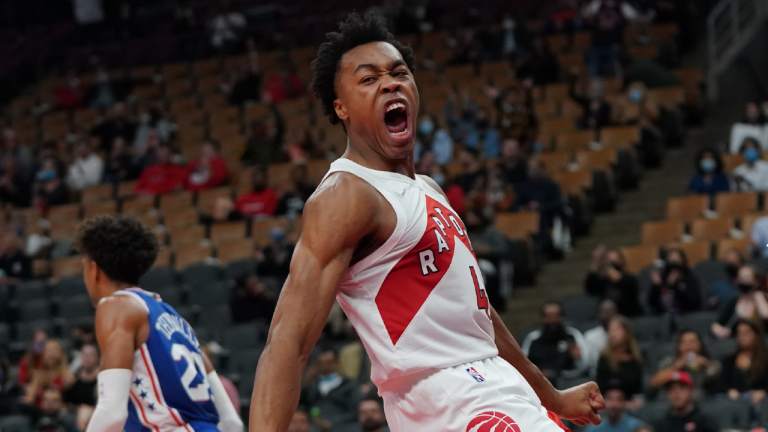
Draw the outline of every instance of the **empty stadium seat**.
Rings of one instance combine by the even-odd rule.
[[[641,227],[641,243],[645,245],[662,245],[667,243],[679,241],[684,232],[684,224],[679,221],[657,221],[655,222],[644,222]]]
[[[179,248],[185,246],[190,246],[199,245],[205,240],[205,227],[201,225],[193,225],[181,226],[177,227],[172,225],[168,228],[170,235],[170,245],[174,248]]]
[[[616,127],[605,127],[600,130],[600,142],[605,146],[614,147],[631,148],[641,140],[640,129],[638,126],[618,126]]]
[[[33,300],[46,298],[48,295],[48,285],[47,281],[41,280],[26,280],[28,281],[23,281],[18,285],[14,291],[14,299],[21,302],[29,300]]]
[[[714,219],[697,219],[692,222],[690,233],[693,238],[703,240],[717,240],[729,235],[731,228],[733,228],[733,217],[721,217]]]
[[[246,374],[255,371],[260,357],[263,352],[263,347],[259,347],[257,348],[244,350],[236,353],[230,359],[230,370],[234,372]]]
[[[162,301],[174,307],[181,306],[184,302],[184,293],[180,287],[176,286],[167,286],[163,287],[160,287],[154,290],[157,294],[161,297]]]
[[[734,338],[730,338],[726,339],[716,339],[705,341],[707,347],[709,351],[710,356],[712,359],[723,360],[727,356],[732,354],[736,351],[737,347],[736,342]]]
[[[564,151],[575,151],[587,149],[589,143],[595,140],[595,135],[593,130],[587,130],[583,131],[562,132],[555,135],[555,150]]]
[[[700,263],[711,259],[711,244],[708,242],[694,242],[692,243],[670,243],[665,246],[665,250],[674,249],[680,249],[685,253],[689,267],[693,267]]]
[[[209,307],[227,303],[230,297],[230,284],[227,282],[218,282],[212,281],[205,284],[193,284],[189,292],[187,299],[187,303],[204,307]]]
[[[178,247],[175,254],[175,267],[177,270],[181,270],[193,265],[202,263],[208,259],[211,255],[212,248],[208,245],[201,245],[189,245]]]
[[[65,277],[81,275],[83,270],[82,261],[82,256],[75,256],[71,257],[57,259],[52,262],[52,279],[60,279]]]
[[[115,188],[113,184],[106,184],[102,185],[99,185],[88,187],[82,190],[81,195],[81,203],[84,205],[96,202],[109,200],[113,197]]]
[[[715,283],[727,277],[724,267],[726,265],[722,262],[713,260],[705,261],[693,267],[693,273],[697,278],[699,280],[703,282],[703,288],[702,292],[709,292]]]
[[[234,261],[247,259],[253,256],[254,250],[254,243],[253,239],[247,238],[240,238],[238,239],[234,239],[219,241],[217,245],[217,259],[219,260],[220,264],[226,266]]]
[[[87,219],[99,215],[111,215],[117,213],[117,200],[102,200],[83,205],[83,219]]]
[[[58,304],[58,316],[62,318],[72,318],[88,316],[94,316],[95,311],[90,298],[88,295],[81,295],[81,296],[62,298]]]
[[[635,335],[639,341],[656,342],[663,342],[668,340],[670,336],[670,322],[666,317],[660,316],[644,316],[632,319],[633,328]]]
[[[19,319],[23,321],[35,321],[48,319],[51,315],[51,309],[47,300],[29,300],[22,302],[19,306]]]
[[[670,408],[670,406],[668,402],[664,400],[660,400],[656,401],[646,401],[640,409],[636,412],[636,416],[646,424],[652,424],[663,417]]]
[[[53,322],[48,319],[43,320],[18,322],[16,325],[16,340],[19,341],[25,342],[29,341],[37,330],[42,330],[48,333],[49,335],[53,333]]]
[[[247,221],[236,221],[234,222],[223,222],[215,223],[210,226],[210,239],[215,245],[222,241],[243,239],[247,233]]]
[[[140,279],[139,286],[147,290],[152,291],[161,288],[176,285],[176,273],[171,267],[158,267],[150,270]]]
[[[686,329],[691,329],[697,332],[702,337],[713,337],[711,333],[711,327],[712,323],[716,322],[718,318],[718,312],[710,311],[703,311],[701,312],[696,312],[676,317],[676,324],[678,331]]]
[[[728,238],[722,239],[717,243],[717,258],[723,260],[728,250],[735,249],[742,253],[743,256],[749,256],[751,251],[751,241],[749,238],[733,239]]]
[[[714,196],[714,210],[723,215],[743,215],[757,210],[758,200],[757,192],[735,192],[733,193],[720,193]]]
[[[749,429],[751,422],[751,411],[749,403],[742,400],[720,399],[714,400],[704,400],[701,404],[701,410],[707,413],[712,420],[717,422],[716,429],[729,430],[744,430]]]
[[[66,204],[64,205],[54,206],[49,209],[47,213],[47,218],[52,221],[56,222],[70,220],[79,220],[80,218],[81,208],[80,204]]]
[[[195,287],[201,287],[221,281],[223,276],[220,268],[214,265],[202,264],[197,264],[189,266],[180,272],[180,279],[183,284]]]
[[[121,213],[135,216],[147,213],[154,209],[156,197],[152,196],[137,196],[139,197],[134,197],[123,200],[121,204]]]
[[[706,195],[694,195],[690,196],[672,198],[667,201],[666,210],[666,220],[673,220],[690,221],[702,217],[704,211],[708,209],[709,205],[709,197]]]
[[[232,326],[225,331],[222,340],[223,346],[233,351],[240,351],[262,347],[266,341],[268,330],[268,324],[256,321],[249,323]]]
[[[255,261],[250,258],[245,259],[240,259],[233,261],[229,262],[224,269],[224,273],[226,278],[232,280],[236,280],[243,276],[250,274],[255,274],[257,266]]]
[[[658,247],[650,245],[642,245],[644,246],[626,247],[621,247],[620,249],[626,260],[626,269],[631,273],[638,273],[643,269],[653,264],[658,259],[659,253]]]
[[[578,322],[591,321],[597,318],[598,309],[600,300],[594,297],[581,295],[583,296],[572,296],[566,297],[560,300],[564,310],[565,316],[568,321]]]
[[[746,214],[740,217],[740,229],[744,232],[746,237],[750,237],[751,229],[755,222],[762,217],[768,216],[768,214],[764,213],[753,213],[749,214]]]
[[[495,218],[494,224],[507,238],[516,239],[529,240],[530,236],[539,232],[539,227],[540,217],[538,213],[534,212],[519,212],[517,213],[498,213]]]

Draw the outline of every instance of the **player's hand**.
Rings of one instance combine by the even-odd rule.
[[[559,405],[556,413],[559,417],[567,419],[580,426],[584,426],[588,424],[598,425],[602,419],[597,412],[605,408],[605,403],[597,384],[594,382],[589,382],[584,384],[565,390],[559,392]]]

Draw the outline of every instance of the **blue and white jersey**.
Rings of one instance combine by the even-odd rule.
[[[126,432],[198,432],[216,430],[219,417],[208,382],[200,345],[190,325],[169,305],[165,303],[155,294],[136,288],[116,292],[115,295],[133,296],[147,310],[150,328],[147,340],[134,354],[133,371],[128,410],[129,416],[124,428]]]

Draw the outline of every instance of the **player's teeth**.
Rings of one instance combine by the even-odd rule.
[[[394,103],[388,107],[387,112],[399,108],[405,108],[405,105],[402,103]]]
[[[404,136],[408,131],[407,126],[403,131],[399,132],[390,132],[391,135],[397,137]]]

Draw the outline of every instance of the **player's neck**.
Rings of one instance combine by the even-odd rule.
[[[404,175],[415,180],[415,171],[413,153],[408,157],[400,159],[389,159],[376,152],[366,145],[353,145],[349,140],[346,150],[342,157],[350,160],[364,167],[376,170],[392,172]]]
[[[110,281],[103,281],[99,287],[98,291],[101,295],[101,299],[112,296],[116,292],[135,287],[135,285],[126,283]]]

